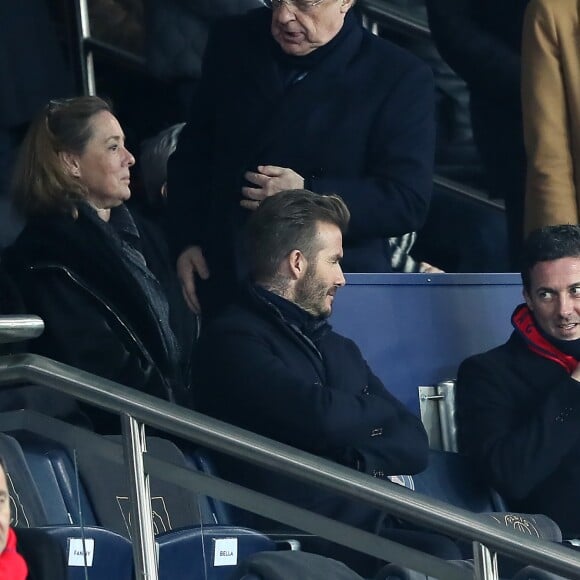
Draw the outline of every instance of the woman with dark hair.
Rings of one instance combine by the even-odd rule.
[[[170,401],[185,403],[188,397],[190,351],[195,338],[195,320],[187,311],[166,254],[164,241],[152,225],[130,212],[124,202],[130,198],[130,171],[136,159],[125,147],[123,132],[109,105],[99,97],[81,97],[68,100],[50,102],[31,127],[22,146],[14,177],[15,206],[29,219],[26,228],[4,255],[3,264],[16,282],[29,312],[40,315],[45,323],[45,333],[30,344],[31,350]],[[110,426],[96,425],[102,430],[110,430]]]

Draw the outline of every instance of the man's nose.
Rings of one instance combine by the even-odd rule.
[[[345,286],[346,282],[341,266],[339,264],[339,272],[337,277],[337,281],[335,283],[338,287],[342,287]]]
[[[571,313],[573,309],[572,304],[572,299],[567,293],[560,296],[559,301],[559,314],[562,316],[567,316]]]
[[[295,19],[294,7],[286,2],[284,2],[273,12],[272,16],[274,20],[280,23],[285,23],[291,21]]]

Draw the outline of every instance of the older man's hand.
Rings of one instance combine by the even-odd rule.
[[[202,280],[207,280],[210,274],[200,246],[191,246],[182,252],[177,261],[177,274],[181,284],[184,298],[188,306],[194,313],[201,314],[201,306],[196,292],[195,277],[197,274]]]
[[[254,210],[258,207],[262,200],[285,190],[294,189],[304,189],[304,178],[294,171],[292,169],[270,165],[258,166],[256,172],[249,171],[245,173],[245,179],[257,187],[253,187],[247,186],[242,188],[242,193],[245,198],[239,204],[246,209]]]

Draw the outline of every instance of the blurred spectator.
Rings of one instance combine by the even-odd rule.
[[[3,459],[0,458],[0,578],[6,580],[26,580],[28,577],[28,569],[25,560],[16,550],[17,539],[14,531],[10,526],[11,519],[10,498],[8,487],[6,468]]]
[[[24,2],[0,2],[0,227],[0,248],[12,241],[22,227],[20,221],[11,211],[9,197],[10,179],[17,150],[29,123],[48,99],[68,96],[73,93],[73,82],[65,63],[46,0],[28,0]]]
[[[434,93],[431,71],[423,62],[407,52],[365,31],[352,11],[354,1],[308,0],[274,1],[266,8],[222,22],[209,41],[200,88],[174,155],[169,160],[168,187],[168,231],[178,263],[178,272],[192,310],[212,313],[232,299],[235,288],[246,275],[245,257],[240,241],[242,225],[263,199],[286,189],[307,188],[318,193],[335,193],[343,198],[353,216],[345,242],[344,269],[348,272],[391,272],[391,258],[387,238],[419,229],[426,218],[431,195],[435,134]]]
[[[64,101],[51,102],[30,129],[23,144],[15,174],[15,201],[28,218],[28,224],[14,244],[5,251],[3,263],[17,284],[28,311],[40,315],[45,323],[45,334],[30,343],[30,350],[171,401],[184,402],[188,396],[190,355],[196,331],[193,317],[186,307],[160,235],[152,225],[130,212],[124,203],[130,196],[130,170],[135,160],[124,144],[124,133],[107,103],[96,97],[83,97]],[[99,425],[99,417],[90,410],[99,430],[116,429],[107,424]]]
[[[541,226],[569,223],[578,224],[580,216],[580,52],[578,48],[578,38],[580,31],[577,0],[532,0],[527,10],[524,26],[522,65],[522,95],[524,127],[528,164],[525,211],[525,225],[527,233]]]
[[[503,0],[427,0],[429,23],[433,38],[441,54],[449,64],[468,84],[470,91],[471,116],[474,135],[487,175],[489,192],[492,198],[499,198],[505,201],[509,240],[510,261],[513,269],[517,268],[523,237],[523,209],[525,174],[525,157],[521,119],[520,82],[520,51],[523,16],[528,0],[514,0],[510,2]]]
[[[146,44],[146,59],[151,72],[160,79],[169,82],[175,98],[179,114],[176,120],[181,121],[186,120],[194,90],[201,75],[201,64],[211,26],[218,18],[241,13],[263,5],[262,0],[143,0],[145,20]]]

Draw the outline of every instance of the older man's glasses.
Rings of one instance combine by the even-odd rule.
[[[263,0],[264,4],[270,9],[275,10],[279,8],[284,4],[288,7],[293,10],[297,10],[301,12],[307,12],[311,11],[325,0]]]

